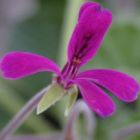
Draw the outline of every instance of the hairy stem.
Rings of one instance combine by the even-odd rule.
[[[7,140],[61,140],[61,134],[57,133],[59,134],[53,134],[49,136],[41,136],[31,135],[17,136],[13,137],[9,137],[9,139]]]
[[[96,122],[95,118],[93,114],[86,104],[81,100],[79,100],[75,105],[73,108],[73,109],[70,116],[67,124],[64,130],[63,139],[64,140],[77,140],[77,138],[74,131],[74,127],[76,120],[80,117],[78,116],[82,113],[84,115],[85,121],[85,126],[84,124],[86,131],[85,129],[87,137],[86,138],[87,140],[91,140],[92,139],[95,132]]]
[[[16,131],[16,130],[24,121],[33,111],[36,107],[38,103],[43,95],[48,89],[49,87],[46,88],[36,94],[32,99],[27,102],[27,103],[16,115],[6,126],[2,131],[0,134],[0,140],[5,140]]]
[[[119,130],[113,133],[112,138],[110,139],[115,140],[123,140],[128,137],[130,136],[134,136],[135,134],[139,134],[140,132],[140,123],[135,123],[133,124],[128,126],[124,128],[122,128]]]

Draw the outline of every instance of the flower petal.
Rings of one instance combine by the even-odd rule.
[[[47,58],[36,54],[24,52],[11,52],[7,54],[1,59],[0,68],[2,72],[4,77],[7,78],[12,79],[16,79],[20,78],[43,71],[48,71],[56,73],[59,75],[60,73],[59,67],[52,61]]]
[[[105,9],[102,9],[100,5],[93,2],[90,2],[90,7],[88,3],[87,7],[86,4],[80,11],[80,17],[73,33],[71,39],[69,43],[68,52],[68,60],[71,64],[71,62],[75,62],[77,64],[82,65],[88,62],[96,53],[98,48],[102,41],[104,36],[112,21],[112,16],[111,12]]]
[[[138,82],[134,79],[126,74],[114,70],[106,69],[98,69],[94,70],[88,70],[79,74],[77,77],[80,79],[86,79],[91,80],[100,85],[104,87],[110,91],[121,100],[126,102],[130,102],[136,100],[138,95],[139,90],[140,90]]]
[[[100,8],[100,4],[96,2],[86,1],[88,2],[86,2],[81,6],[79,14],[79,18],[80,18],[84,11],[91,6],[96,5],[94,6],[99,6]]]
[[[97,112],[96,113],[102,117],[106,117],[111,116],[114,111],[115,111],[115,105],[111,98],[106,94],[105,94],[103,90],[102,90],[97,86],[93,83],[87,80],[82,79],[78,80],[77,78],[76,82],[78,85],[80,89],[82,95],[85,101],[93,111]]]

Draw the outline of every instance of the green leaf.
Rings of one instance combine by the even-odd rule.
[[[51,86],[48,90],[44,95],[40,101],[37,107],[37,114],[39,114],[43,112],[53,105],[58,101],[63,98],[66,92],[66,90],[60,85],[56,83],[52,85]]]
[[[70,111],[71,111],[71,110],[73,106],[76,101],[78,94],[78,90],[76,86],[74,86],[68,90],[68,96],[67,94],[68,98],[68,101],[66,106],[65,115],[66,116],[68,116]]]

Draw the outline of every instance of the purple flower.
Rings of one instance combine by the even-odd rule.
[[[137,99],[138,94],[139,90],[139,86],[137,82],[131,77],[126,74],[119,72],[115,70],[105,69],[95,69],[87,70],[83,72],[80,72],[80,67],[84,65],[93,58],[97,51],[102,41],[104,36],[112,22],[112,15],[110,11],[106,9],[101,8],[100,4],[93,2],[86,2],[80,9],[78,21],[71,38],[69,43],[68,50],[68,59],[66,64],[62,70],[51,60],[45,57],[30,53],[24,52],[11,52],[7,54],[2,58],[0,66],[4,77],[10,79],[18,79],[38,72],[47,71],[55,73],[57,75],[56,82],[63,86],[67,91],[72,85],[76,85],[79,89],[82,96],[85,101],[91,109],[101,116],[104,117],[110,116],[115,110],[115,105],[113,101],[109,95],[105,93],[101,87],[105,88],[121,100],[127,102],[131,102]]]

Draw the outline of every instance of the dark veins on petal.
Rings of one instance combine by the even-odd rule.
[[[92,34],[90,33],[88,33],[84,36],[83,41],[79,50],[74,50],[78,52],[75,52],[75,55],[73,59],[73,63],[76,65],[80,64],[81,63],[81,59],[85,56],[88,51],[88,46],[89,42],[92,37]]]
[[[69,87],[69,81],[74,78],[76,77],[74,76],[76,76],[81,65],[80,65],[82,62],[83,57],[84,57],[89,50],[90,48],[88,46],[90,39],[91,41],[92,35],[91,33],[86,33],[83,37],[83,38],[80,49],[75,50],[75,53],[71,62],[66,63],[66,64],[62,70],[62,74],[64,79],[62,80],[66,81],[61,84],[65,83],[65,86],[63,87]],[[76,47],[74,48],[78,48],[80,47]],[[59,80],[60,84],[62,81],[60,82]]]

